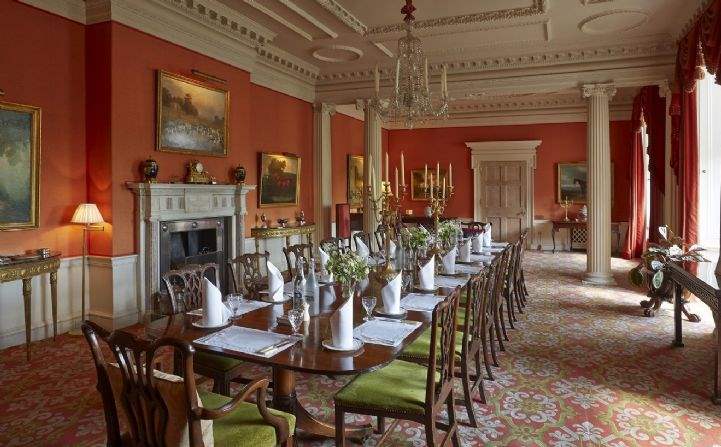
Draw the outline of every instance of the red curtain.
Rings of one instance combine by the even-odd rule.
[[[681,99],[680,151],[679,155],[680,175],[679,181],[681,198],[680,203],[680,212],[682,217],[681,230],[681,235],[687,244],[697,244],[698,222],[698,160],[699,156],[698,139],[696,91],[688,92],[684,92]]]
[[[641,132],[643,108],[642,103],[643,99],[641,94],[635,96],[632,115],[632,132],[631,178],[629,199],[631,213],[624,250],[622,256],[626,259],[638,258],[643,252],[645,244],[646,219],[645,212],[645,193],[644,158]]]

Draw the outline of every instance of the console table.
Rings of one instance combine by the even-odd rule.
[[[20,258],[10,261],[10,263],[0,265],[0,283],[22,280],[23,288],[24,312],[26,336],[26,346],[27,360],[29,361],[31,357],[30,351],[31,335],[31,308],[32,286],[31,280],[35,276],[49,273],[50,281],[53,324],[53,339],[55,339],[57,334],[57,273],[60,263],[61,252],[53,252],[48,256],[44,257],[26,258]]]
[[[290,240],[291,236],[306,236],[308,245],[313,243],[313,234],[315,231],[315,223],[307,223],[303,225],[291,225],[284,227],[269,227],[271,228],[259,227],[251,228],[251,235],[255,240],[256,253],[260,253],[260,239],[285,238],[286,243],[286,247],[291,245]]]
[[[565,228],[569,230],[569,248],[572,249],[574,243],[585,245],[588,239],[587,222],[571,220],[567,221],[561,220],[556,221],[552,221],[552,229],[551,233],[553,244],[553,248],[552,252],[555,253],[556,249],[556,233]],[[619,223],[611,223],[611,233],[616,239],[616,248],[620,244],[621,232]]]

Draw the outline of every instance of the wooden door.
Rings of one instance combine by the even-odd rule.
[[[494,240],[514,242],[527,225],[526,207],[527,195],[526,161],[507,161],[501,162],[485,161],[481,163],[481,176],[479,196],[480,200],[481,220],[492,223],[493,231],[492,235]]]

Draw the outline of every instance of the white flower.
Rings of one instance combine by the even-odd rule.
[[[662,267],[663,269],[663,263],[657,260],[652,260],[650,264],[652,270],[656,271],[661,269]]]
[[[678,246],[676,245],[672,245],[668,250],[670,256],[679,256],[683,254],[683,250]]]

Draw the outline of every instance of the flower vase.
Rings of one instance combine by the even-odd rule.
[[[355,294],[355,283],[342,283],[342,298],[341,303],[334,313],[330,316],[331,327],[331,331],[333,346],[340,349],[352,349],[353,345],[353,298]]]

